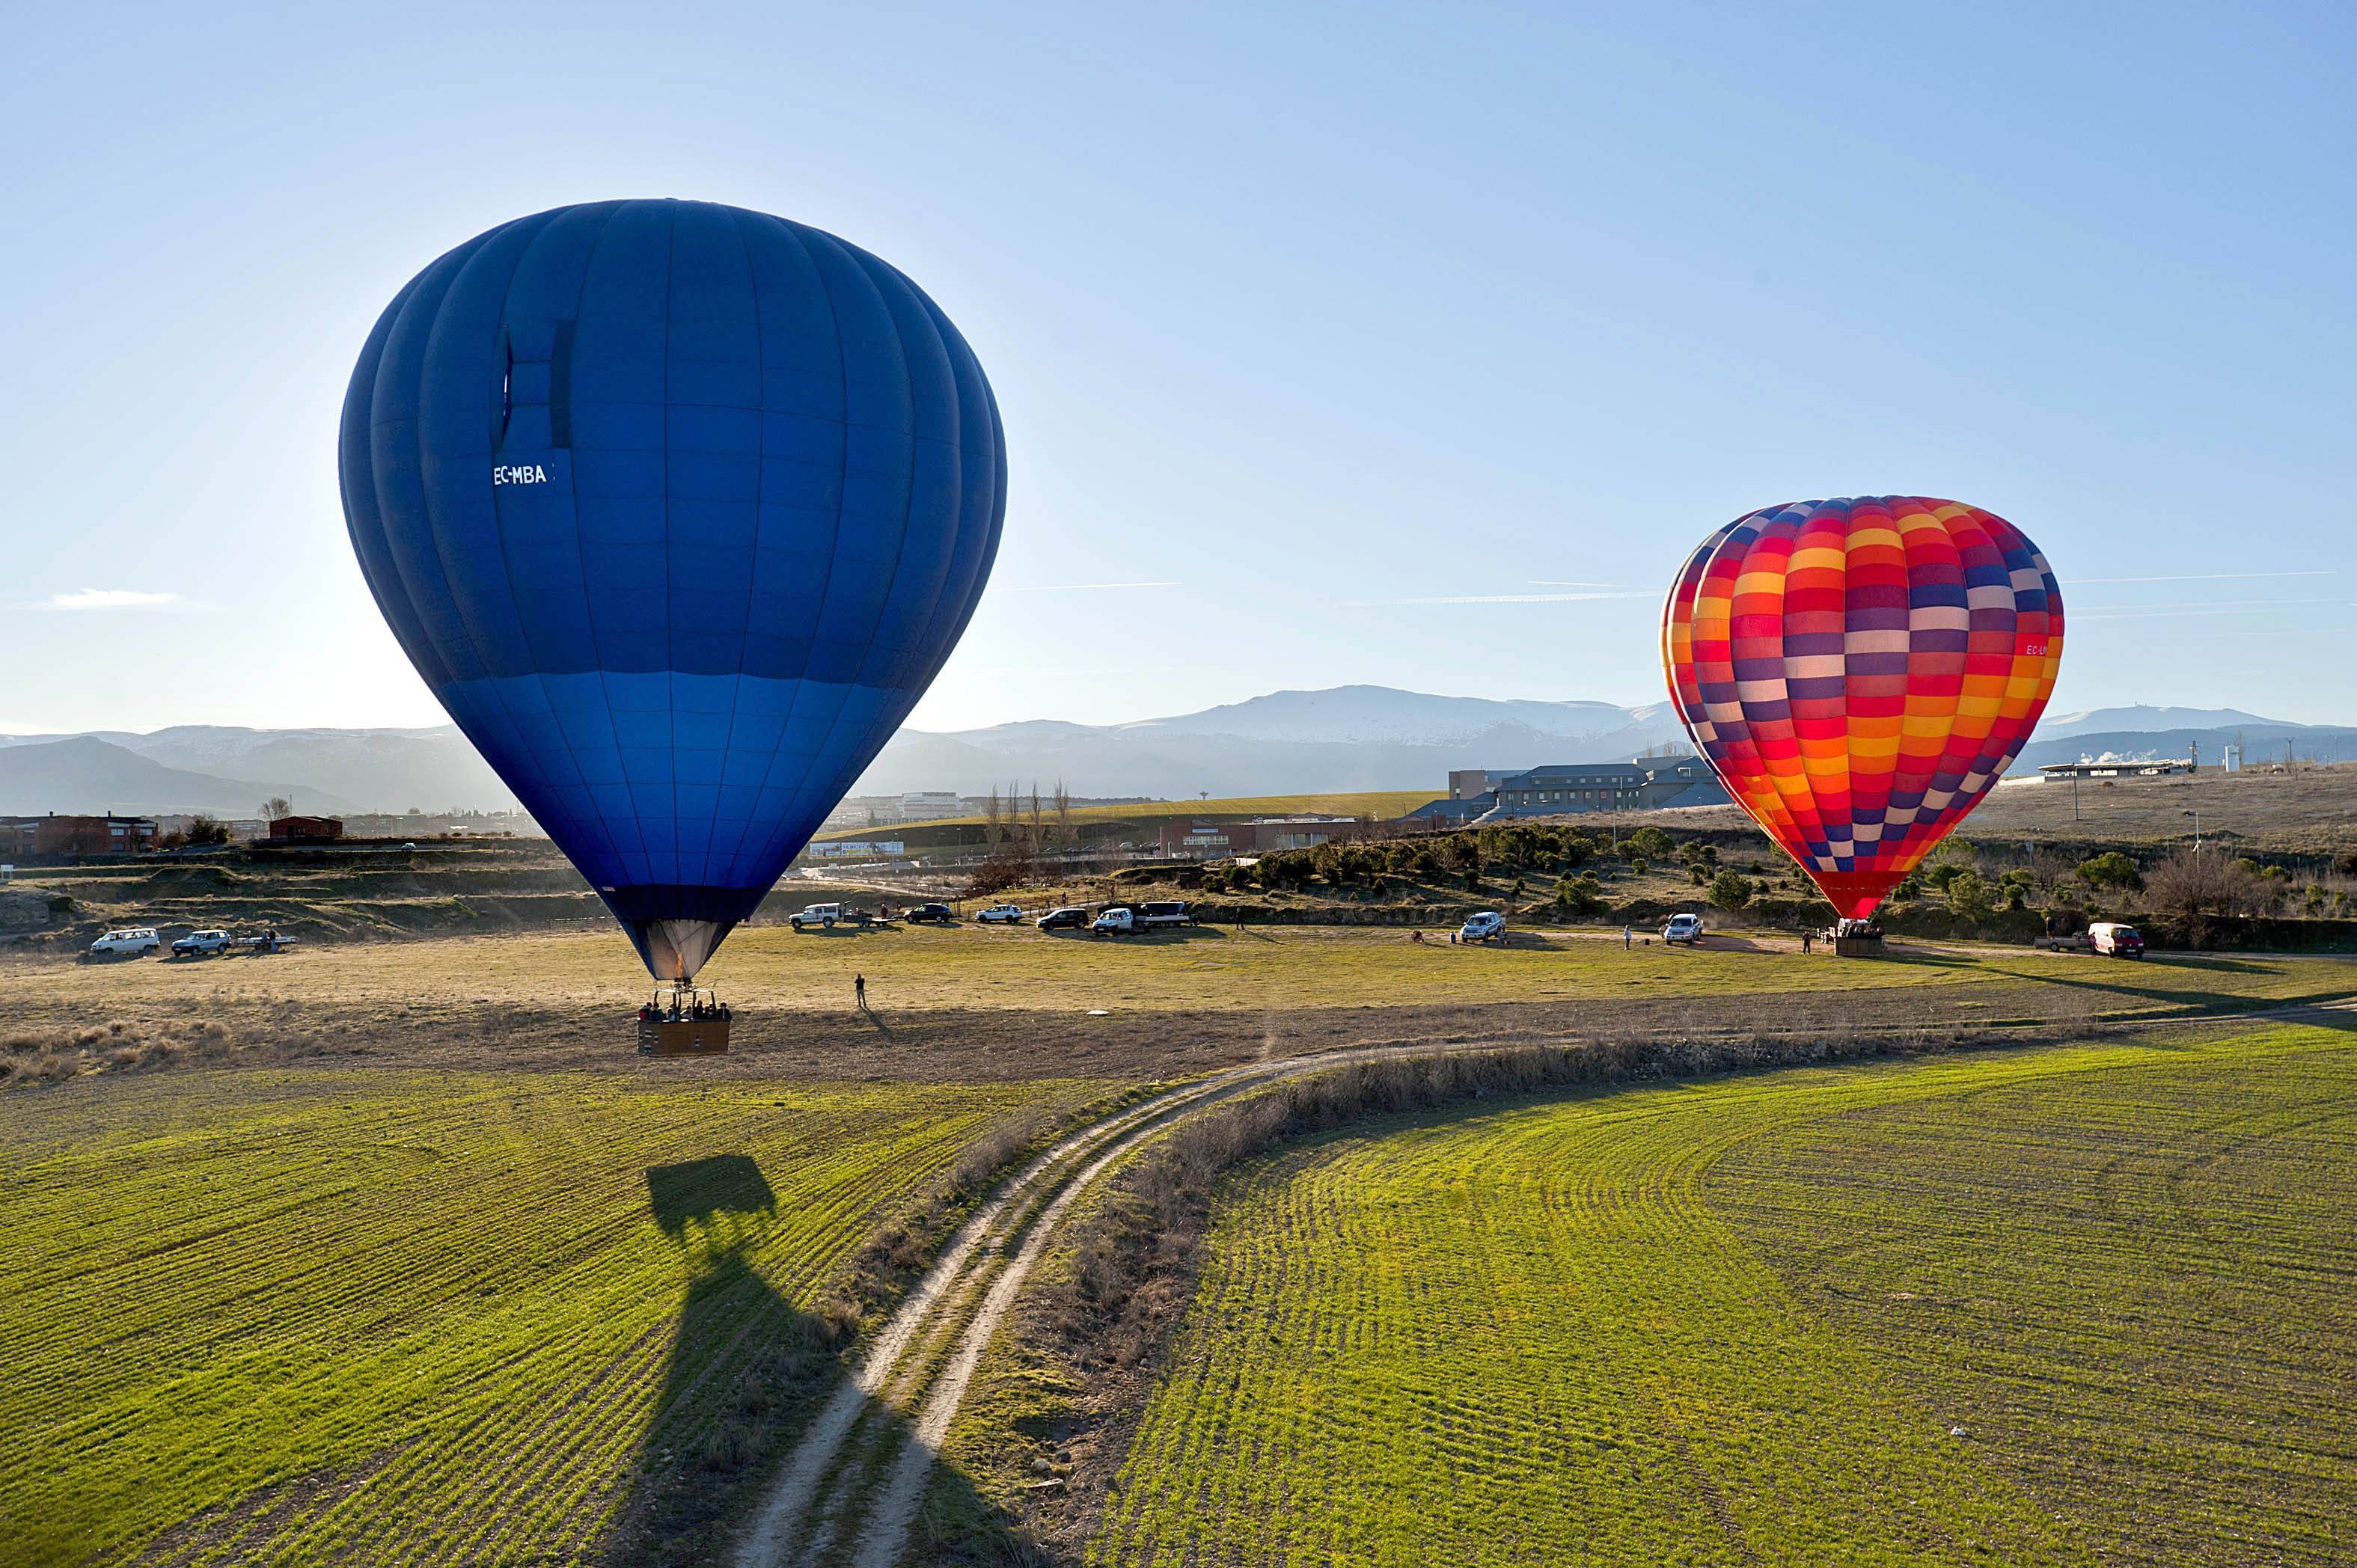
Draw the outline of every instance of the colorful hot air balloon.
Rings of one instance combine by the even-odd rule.
[[[2028,741],[2053,687],[2062,647],[2063,610],[2055,577],[2035,545],[2003,518],[1961,503],[1910,496],[1798,502],[1753,511],[1710,534],[1683,567],[1664,608],[1663,659],[1671,693],[1686,727],[1735,800],[1797,861],[1844,918],[1862,919],[1984,796]]]
[[[628,200],[566,207],[500,225],[447,253],[414,278],[382,314],[360,357],[341,417],[341,489],[350,532],[368,584],[403,647],[452,717],[598,891],[659,981],[688,980],[759,900],[927,688],[965,627],[992,566],[1004,509],[1004,443],[992,392],[972,351],[940,309],[899,271],[834,236],[775,217],[704,202]]]

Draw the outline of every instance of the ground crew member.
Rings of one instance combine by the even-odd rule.
[[[855,998],[857,1008],[862,1011],[866,1011],[867,1005],[866,998],[866,983],[863,974],[855,974]]]

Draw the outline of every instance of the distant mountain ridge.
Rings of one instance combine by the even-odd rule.
[[[1194,713],[1103,725],[1037,719],[945,734],[902,729],[885,747],[852,792],[886,795],[936,789],[977,795],[996,785],[1062,782],[1078,795],[1182,798],[1427,789],[1441,795],[1449,770],[1617,760],[1685,744],[1684,733],[1665,702],[1641,705],[1453,697],[1358,684],[1314,692],[1283,691]],[[0,811],[206,811],[250,817],[271,795],[287,795],[300,811],[333,813],[504,807],[513,798],[454,727],[260,730],[187,725],[151,733],[0,736]],[[2185,757],[2195,746],[2209,762],[2239,738],[2255,763],[2278,756],[2287,739],[2298,754],[2357,756],[2357,728],[2286,723],[2237,710],[2134,705],[2047,716],[2016,769],[2090,755]]]

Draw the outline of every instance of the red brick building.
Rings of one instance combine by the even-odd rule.
[[[52,813],[38,817],[0,818],[0,844],[16,856],[64,856],[139,853],[154,849],[157,829],[154,820],[141,817],[59,815]]]
[[[340,819],[307,816],[288,816],[273,820],[269,826],[270,840],[287,842],[333,842],[343,837],[344,824]]]

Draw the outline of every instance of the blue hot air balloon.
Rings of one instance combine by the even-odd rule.
[[[339,476],[349,530],[365,577],[397,639],[455,721],[602,896],[659,981],[687,981],[760,899],[928,687],[965,627],[989,575],[1004,512],[1004,441],[992,392],[972,350],[932,300],[885,262],[829,234],[776,217],[705,202],[626,200],[565,207],[500,225],[439,257],[387,306],[360,356],[341,416]]]

